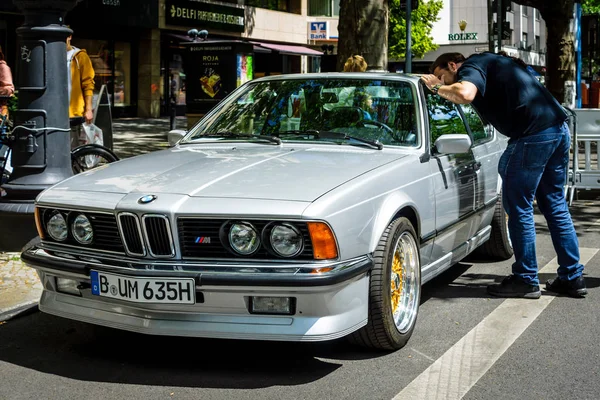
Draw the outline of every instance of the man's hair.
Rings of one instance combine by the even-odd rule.
[[[447,68],[449,62],[460,63],[465,61],[466,59],[463,54],[456,52],[451,52],[449,53],[445,53],[439,56],[430,67],[430,72],[433,73],[437,67],[443,68]]]
[[[366,71],[368,65],[363,57],[359,55],[353,55],[348,58],[344,65],[343,72],[362,72]]]
[[[0,45],[0,61],[1,61],[5,59],[4,55],[2,51],[2,47]]]

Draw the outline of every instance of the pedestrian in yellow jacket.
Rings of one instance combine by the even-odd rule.
[[[68,36],[67,41],[67,61],[70,72],[69,77],[69,118],[84,116],[86,123],[91,123],[93,119],[93,93],[95,85],[94,79],[95,75],[91,61],[86,51],[71,45],[72,36]]]

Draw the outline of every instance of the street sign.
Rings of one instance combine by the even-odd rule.
[[[308,40],[326,40],[330,39],[329,28],[329,21],[309,21],[309,29]]]

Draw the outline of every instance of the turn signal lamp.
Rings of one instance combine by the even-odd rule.
[[[313,247],[313,253],[314,259],[323,260],[338,258],[338,251],[337,246],[333,232],[327,224],[320,222],[308,222],[308,227]]]
[[[35,207],[34,212],[35,221],[38,234],[42,240],[43,238],[44,240],[44,232],[42,223],[41,219],[40,210],[38,207]]]

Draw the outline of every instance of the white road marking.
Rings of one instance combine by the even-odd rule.
[[[393,398],[393,400],[410,399],[424,399],[428,400],[441,399],[461,399],[544,310],[556,296],[542,296],[539,300],[519,299],[507,299],[429,367]],[[581,262],[585,265],[597,253],[599,249],[580,248]],[[558,266],[556,257],[541,269],[539,273],[555,273]]]
[[[586,232],[594,232],[600,231],[600,219],[599,219],[591,225],[586,229]]]

